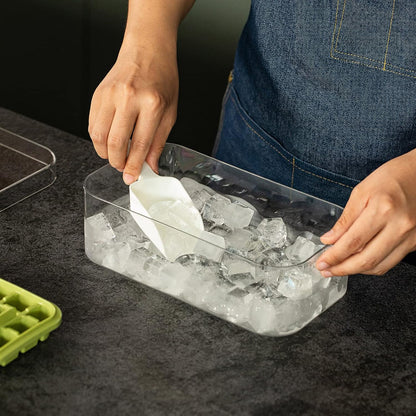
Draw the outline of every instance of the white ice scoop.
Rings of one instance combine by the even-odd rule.
[[[132,214],[133,218],[142,230],[152,242],[169,261],[173,261],[181,255],[192,253],[198,238],[189,236],[188,234],[198,237],[204,229],[201,215],[194,205],[190,197],[179,180],[173,177],[160,176],[153,172],[149,165],[145,162],[138,180],[130,185],[129,189],[130,197],[130,210],[142,215]],[[184,232],[179,232],[162,224],[166,224]],[[161,225],[152,219],[160,221]]]

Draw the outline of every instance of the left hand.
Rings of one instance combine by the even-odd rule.
[[[321,237],[321,241],[325,244],[333,245],[318,258],[316,266],[324,277],[339,276],[355,274],[383,275],[404,258],[406,254],[416,249],[416,149],[387,162],[373,172],[353,189],[342,215],[330,231]]]

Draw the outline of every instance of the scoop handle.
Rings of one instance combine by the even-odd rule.
[[[149,179],[157,177],[159,177],[150,167],[146,161],[144,161],[140,175],[139,179]]]

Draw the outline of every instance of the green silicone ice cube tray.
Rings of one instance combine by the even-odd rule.
[[[47,339],[50,332],[57,328],[61,322],[62,314],[59,308],[52,303],[30,292],[0,278],[0,365],[5,366],[18,357],[19,352],[23,353],[36,346],[39,340],[43,341]]]

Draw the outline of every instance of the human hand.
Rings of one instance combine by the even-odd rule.
[[[332,229],[321,237],[321,241],[325,244],[333,245],[318,258],[316,266],[324,277],[359,274],[383,275],[400,261],[410,252],[416,249],[416,149],[382,165],[354,188],[342,215]]]
[[[161,46],[137,50],[133,53],[121,50],[118,58],[115,64],[97,88],[92,99],[89,118],[89,133],[92,139],[97,154],[101,157],[108,160],[113,167],[122,172],[125,183],[129,184],[137,180],[145,159],[154,171],[157,171],[158,161],[170,131],[175,122],[176,118],[178,95],[178,73],[176,59],[176,48],[165,49]],[[128,150],[130,137],[132,139]]]

